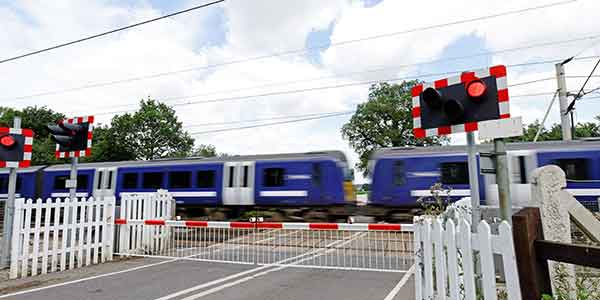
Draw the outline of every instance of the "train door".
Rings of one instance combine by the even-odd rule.
[[[223,205],[254,205],[254,175],[255,166],[254,162],[224,162],[223,179]]]
[[[92,194],[94,198],[100,198],[106,196],[115,196],[116,185],[117,169],[115,168],[97,168],[95,172],[93,184],[93,192]]]
[[[531,198],[531,186],[529,180],[529,176],[531,173],[538,165],[536,153],[534,150],[520,150],[516,151],[509,151],[508,155],[510,183],[510,191],[512,203],[513,206],[527,206]],[[486,202],[491,205],[498,205],[498,187],[496,181],[495,174],[490,174],[485,176],[486,186]]]

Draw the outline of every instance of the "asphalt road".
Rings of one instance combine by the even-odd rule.
[[[298,268],[286,266],[262,266],[160,259],[142,259],[136,263],[135,267],[125,267],[120,263],[115,263],[109,268],[103,265],[104,270],[92,276],[83,276],[32,289],[26,288],[16,292],[12,291],[0,295],[0,299],[57,300],[83,299],[98,300],[108,299],[189,300],[199,299],[216,300],[230,300],[243,299],[258,300],[281,299],[312,299],[351,300],[378,299],[385,300],[414,299],[413,279],[411,273],[393,273],[366,271],[332,270],[305,268]],[[56,276],[61,273],[45,275]]]

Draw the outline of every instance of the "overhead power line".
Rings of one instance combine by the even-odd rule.
[[[311,117],[285,121],[274,122],[254,125],[238,127],[218,129],[214,130],[203,131],[193,132],[189,135],[200,135],[214,133],[229,131],[248,129],[262,127],[278,125],[294,123],[308,121],[313,120],[317,120],[342,116],[348,115],[354,113],[354,110],[349,112],[345,112],[333,114],[322,116]]]
[[[350,111],[343,111],[325,112],[315,113],[296,115],[282,115],[260,118],[234,121],[218,122],[200,123],[183,126],[186,128],[190,128],[210,126],[238,124],[260,122],[277,120],[286,119],[290,119],[311,117],[320,116],[325,116],[334,114],[338,114],[353,113],[354,110]]]
[[[108,86],[156,78],[200,70],[209,69],[270,58],[303,53],[314,50],[323,49],[343,45],[388,37],[449,26],[472,22],[509,15],[523,13],[529,11],[542,9],[574,2],[578,0],[568,0],[559,2],[500,13],[446,23],[438,24],[385,34],[376,35],[362,38],[337,42],[315,46],[258,56],[245,58],[221,63],[195,67],[186,68],[178,70],[150,74],[103,82],[92,83],[76,87],[65,89],[43,92],[22,96],[6,98],[0,100],[14,100],[68,93],[88,89]],[[576,39],[545,43],[523,47],[523,49],[532,48],[563,43],[600,38],[600,34]],[[498,53],[517,50],[506,49],[495,52]],[[486,55],[487,54],[479,54],[471,57]],[[465,59],[470,57],[461,57]]]
[[[589,80],[593,75],[596,69],[600,63],[600,58],[596,63],[589,75],[586,79],[578,93],[576,94],[574,98],[571,102],[567,108],[567,112],[566,110],[565,115],[573,110],[575,103],[578,100],[584,95],[583,92],[585,87]]]
[[[169,104],[174,107],[212,103],[228,102],[233,101],[273,96],[293,94],[316,91],[342,88],[374,84],[382,82],[393,82],[438,76],[451,75],[459,73],[462,71],[450,71],[447,72],[424,74],[403,77],[387,78],[342,84],[324,86],[314,87],[283,91],[269,92],[257,94],[223,97],[201,100],[175,103]],[[523,63],[517,64],[507,65],[507,67],[521,67],[531,65],[554,63],[562,60],[546,60],[548,61]],[[125,110],[115,110],[95,113],[95,115],[108,115],[131,112],[137,109],[127,109]],[[192,99],[197,96],[188,96],[184,99]],[[479,69],[480,67],[472,69]]]
[[[143,25],[167,18],[182,14],[199,9],[214,5],[226,1],[224,0],[219,0],[196,6],[169,14],[141,22],[122,27],[101,33],[89,36],[68,42],[42,49],[30,52],[20,55],[6,59],[0,60],[0,64],[24,58],[30,56],[53,50],[75,44],[107,35],[126,30],[139,26]]]

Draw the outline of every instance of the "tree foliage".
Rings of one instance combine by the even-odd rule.
[[[112,145],[105,145],[113,149],[117,149],[123,152],[118,154],[119,158],[147,160],[171,157],[182,157],[190,155],[195,140],[183,129],[182,124],[177,118],[174,109],[164,104],[151,99],[140,101],[140,108],[136,113],[116,116],[111,120],[111,127],[106,130],[104,138]]]
[[[367,101],[358,105],[355,113],[348,122],[342,128],[342,136],[359,155],[361,160],[355,166],[366,175],[368,175],[367,165],[371,154],[378,148],[408,146],[419,146],[438,145],[448,140],[444,137],[431,137],[423,139],[416,139],[413,134],[411,89],[418,81],[406,81],[399,84],[379,83],[370,87]]]
[[[191,156],[208,157],[213,157],[217,156],[217,152],[215,146],[210,144],[201,144],[195,148],[194,149]]]
[[[581,139],[579,138],[600,137],[600,124],[594,122],[576,123],[574,138]],[[534,139],[537,132],[540,127],[540,123],[538,120],[523,127],[523,135],[521,136],[508,139],[509,142],[532,142]],[[548,128],[543,128],[537,141],[543,141],[562,140],[562,129],[561,124],[556,123]],[[595,120],[600,122],[600,116],[596,116]]]

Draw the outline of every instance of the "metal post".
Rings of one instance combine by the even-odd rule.
[[[567,112],[568,104],[566,83],[564,67],[564,63],[559,63],[555,65],[556,71],[558,90],[560,110],[562,137],[563,140],[572,140],[571,127],[570,116]]]
[[[496,179],[498,187],[499,202],[501,219],[512,223],[512,202],[510,196],[510,182],[509,178],[507,154],[506,151],[504,138],[496,138],[494,141],[494,148],[496,163]]]
[[[469,181],[470,189],[470,193],[472,213],[472,221],[471,226],[472,232],[477,232],[477,226],[481,218],[480,205],[478,178],[477,156],[474,133],[472,132],[467,132],[467,140],[468,162]]]
[[[77,186],[76,182],[77,178],[77,171],[78,157],[72,157],[70,175],[71,184],[74,186],[69,187],[69,196],[71,200],[72,201],[76,199],[76,192]]]
[[[1,246],[0,251],[0,269],[8,268],[10,261],[10,253],[12,237],[12,230],[14,215],[16,192],[17,172],[17,168],[10,168],[9,174],[8,191],[8,196],[5,205],[5,214],[3,228],[3,237]],[[13,128],[21,128],[21,117],[15,117],[13,123]]]

